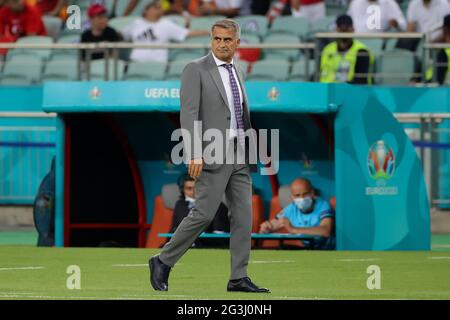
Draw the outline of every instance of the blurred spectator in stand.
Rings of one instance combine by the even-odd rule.
[[[241,9],[243,5],[243,0],[192,0],[189,4],[189,13],[194,16],[199,16],[222,15],[231,18],[236,16],[240,14]]]
[[[347,14],[353,18],[355,32],[360,33],[385,32],[391,29],[394,29],[398,31],[404,31],[406,28],[406,20],[398,4],[395,0],[353,0],[350,4]],[[379,12],[379,20],[374,18],[375,11]],[[378,21],[380,25],[376,25]]]
[[[290,0],[276,0],[271,3],[271,6],[267,13],[267,17],[270,24],[275,18],[276,18],[282,15],[283,11],[284,11],[286,6]]]
[[[165,44],[172,41],[183,42],[187,37],[204,36],[210,36],[209,31],[203,30],[189,30],[180,26],[168,19],[162,18],[163,12],[160,1],[154,0],[147,5],[144,10],[143,17],[138,18],[123,31],[123,36],[127,41],[131,41],[135,43],[154,44]],[[133,49],[130,59],[134,61],[155,61],[165,63],[168,61],[168,49]]]
[[[302,17],[306,18],[311,22],[315,21],[326,16],[326,8],[324,0],[291,0],[291,9],[293,17]]]
[[[307,18],[311,23],[321,18],[325,17],[326,13],[326,9],[325,5],[324,0],[277,0],[272,3],[271,9],[267,12],[267,16],[270,23],[279,16],[286,14],[291,14],[295,17],[302,17]]]
[[[448,0],[413,0],[408,4],[407,15],[407,32],[419,32],[428,34],[428,41],[436,40],[439,34],[436,30],[441,27],[444,16],[450,13],[450,6]],[[399,48],[415,51],[420,40],[418,39],[400,39],[397,44],[398,49]]]
[[[107,8],[100,4],[92,4],[88,9],[88,16],[90,20],[91,28],[83,32],[81,36],[81,43],[113,42],[117,42],[122,39],[121,35],[114,29],[108,26]],[[104,52],[96,52],[91,54],[91,58],[92,60],[104,58]],[[82,50],[82,59],[85,60],[86,58],[86,54],[85,50]]]
[[[49,16],[59,17],[60,18],[65,19],[67,13],[65,12],[68,4],[68,0],[31,0],[27,3],[34,2],[34,4],[39,10],[42,16],[46,15]]]
[[[272,0],[250,0],[251,4],[250,5],[251,13],[255,15],[266,15],[268,12],[270,8]]]
[[[27,36],[45,36],[47,33],[39,11],[34,7],[26,3],[25,0],[5,0],[3,5],[0,9],[0,42],[14,42],[19,38]],[[0,55],[6,55],[7,51],[6,49],[0,49]]]
[[[450,6],[448,0],[412,0],[409,4],[407,11],[407,18],[408,22],[407,31],[410,32],[420,32],[425,33],[433,31],[438,28],[442,26],[443,17],[450,13]]]
[[[164,12],[164,14],[176,14],[183,15],[184,9],[184,1],[182,0],[162,0],[161,2],[161,6]],[[123,16],[127,16],[132,14],[132,13],[140,2],[144,0],[128,0],[128,3],[123,14]],[[123,1],[125,0],[120,0]]]
[[[432,65],[427,71],[426,78],[427,82],[437,81],[442,86],[445,82],[450,70],[450,48],[445,49],[440,49],[436,56],[435,67],[434,69]],[[450,14],[444,17],[443,21],[443,31],[442,42],[450,45]],[[434,80],[433,78],[434,72],[436,72],[436,76]]]
[[[320,65],[320,82],[328,83],[333,82],[345,82],[355,84],[371,84],[371,76],[370,71],[371,67],[374,63],[374,58],[365,44],[359,41],[351,38],[341,38],[330,43],[322,50]],[[347,15],[341,15],[336,20],[336,32],[350,33],[354,32],[352,18]]]

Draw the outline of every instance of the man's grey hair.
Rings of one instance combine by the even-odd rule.
[[[238,23],[234,20],[230,19],[225,19],[217,21],[213,24],[213,25],[211,29],[211,34],[215,27],[218,27],[226,29],[233,29],[238,39],[240,39],[241,33],[240,27]]]

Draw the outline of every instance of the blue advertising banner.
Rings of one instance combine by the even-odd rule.
[[[62,82],[49,82],[44,85],[44,94],[43,109],[48,112],[91,112],[95,111],[110,112],[147,112],[151,111],[168,112],[178,112],[180,107],[179,97],[180,93],[178,81],[130,82],[73,82],[69,84]],[[278,83],[267,82],[263,83],[250,83],[245,86],[248,94],[252,112],[287,112],[320,113],[336,111],[336,107],[328,101],[328,88],[318,83],[305,83],[300,86],[296,83]]]

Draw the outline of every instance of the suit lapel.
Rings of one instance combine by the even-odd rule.
[[[221,95],[223,99],[225,104],[230,108],[226,94],[226,92],[217,66],[211,53],[210,53],[208,57],[208,70],[212,77],[215,84]]]
[[[212,55],[212,53],[209,53],[207,61],[208,66],[207,68],[216,86],[219,91],[224,102],[227,106],[230,111],[228,100],[224,86],[218,68]],[[235,69],[241,89],[243,97],[243,106],[247,120],[250,122],[250,116],[248,106],[248,102],[247,95],[245,90],[244,83],[242,76],[235,65]]]

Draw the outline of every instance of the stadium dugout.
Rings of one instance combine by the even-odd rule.
[[[262,200],[263,214],[268,217],[271,200],[278,195],[279,187],[300,176],[308,177],[326,200],[336,195],[336,242],[338,250],[430,250],[430,219],[427,194],[421,165],[413,145],[399,122],[393,116],[391,106],[396,88],[359,87],[343,84],[251,82],[247,84],[251,109],[253,126],[257,129],[279,129],[279,171],[273,175],[252,175],[255,192]],[[156,199],[161,193],[162,186],[176,182],[178,177],[185,172],[185,166],[172,164],[170,156],[172,148],[180,141],[171,141],[171,132],[179,127],[179,81],[133,82],[100,82],[48,82],[44,84],[43,111],[57,113],[56,166],[56,202],[55,233],[57,246],[96,246],[101,242],[113,240],[128,247],[144,247],[151,229]],[[411,92],[418,92],[416,88],[405,88]]]

